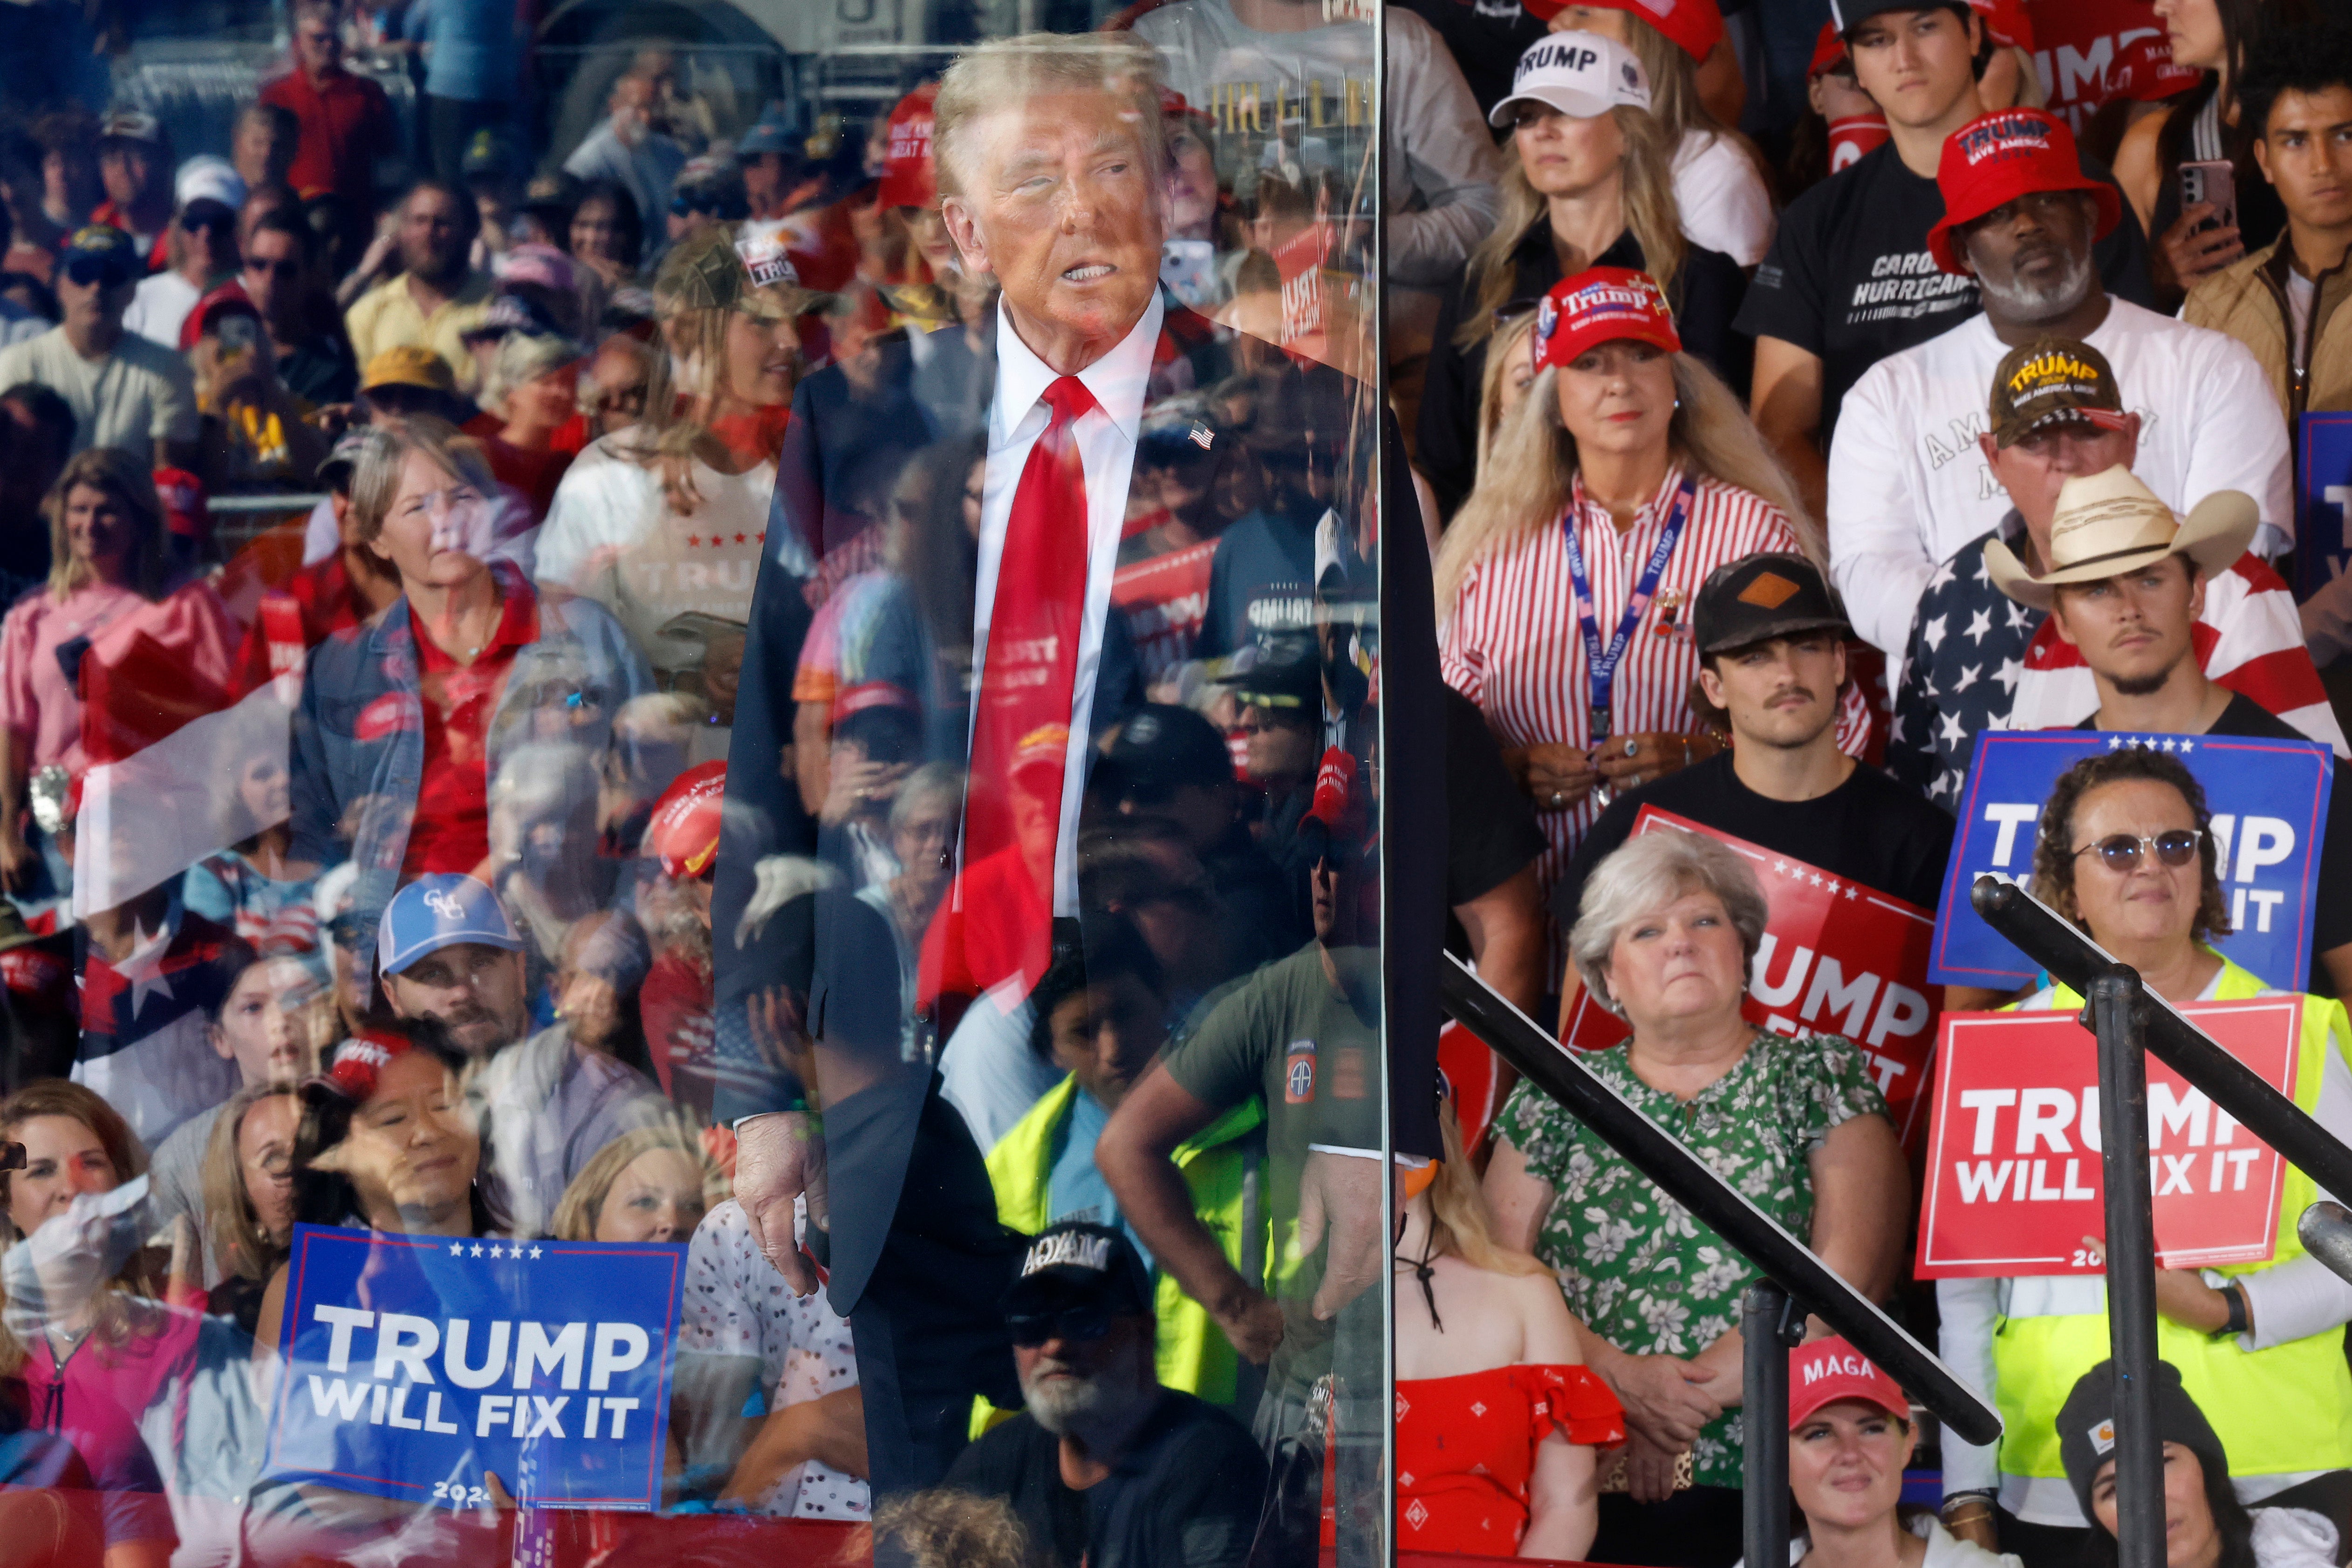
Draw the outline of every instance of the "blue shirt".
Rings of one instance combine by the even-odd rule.
[[[516,62],[522,56],[513,0],[422,0],[411,12],[404,32],[428,44],[425,91],[433,97],[478,101],[512,102],[518,94]]]
[[[1088,1092],[1079,1088],[1072,1098],[1070,1113],[1064,1124],[1048,1177],[1048,1216],[1051,1223],[1075,1218],[1119,1228],[1136,1246],[1148,1270],[1152,1266],[1151,1255],[1118,1209],[1116,1199],[1095,1163],[1094,1151],[1110,1114]]]

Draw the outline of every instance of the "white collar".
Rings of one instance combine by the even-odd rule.
[[[1129,443],[1139,439],[1140,416],[1165,313],[1162,297],[1156,287],[1146,309],[1129,331],[1114,348],[1077,374],[1077,378]],[[1059,374],[1034,353],[1014,329],[1009,311],[999,308],[997,322],[997,380],[990,443],[992,449],[1005,444]]]

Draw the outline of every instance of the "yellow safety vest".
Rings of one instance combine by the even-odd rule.
[[[1172,1156],[1192,1197],[1195,1213],[1222,1243],[1229,1262],[1264,1289],[1271,1252],[1263,1140],[1249,1136],[1265,1123],[1263,1103],[1253,1096],[1178,1146]],[[1024,1234],[1034,1235],[1049,1224],[1049,1181],[1055,1146],[1078,1093],[1074,1075],[1066,1076],[1007,1132],[986,1159],[1002,1223]],[[1237,1355],[1225,1333],[1167,1272],[1155,1270],[1156,1364],[1160,1384],[1229,1406],[1236,1399]],[[986,1400],[975,1400],[974,1436],[993,1420]]]
[[[2352,1371],[2347,1371],[2342,1332],[2334,1330],[2261,1351],[2244,1352],[2234,1336],[2220,1340],[2159,1317],[2158,1354],[2179,1368],[2186,1389],[2211,1423],[2225,1447],[2233,1476],[2297,1473],[2352,1467]],[[2005,1425],[1998,1459],[2002,1473],[2039,1478],[2063,1478],[2055,1418],[2080,1377],[2110,1355],[2109,1327],[2104,1306],[2097,1313],[2002,1318],[1995,1331],[1996,1403]],[[2294,1102],[2308,1115],[2318,1103],[2332,1024],[2342,1020],[2341,1036],[2352,1041],[2352,1024],[2339,1002],[2298,993],[2303,1009]],[[2273,1262],[2221,1267],[2214,1272],[2246,1273],[2305,1255],[2294,1224],[2318,1193],[2313,1178],[2289,1165],[2284,1180]],[[2261,979],[2227,959],[2213,1000],[2252,999],[2269,989]],[[2078,1010],[2082,998],[2059,986],[2052,1010]]]

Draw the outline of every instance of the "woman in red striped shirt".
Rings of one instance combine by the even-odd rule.
[[[1648,276],[1623,268],[1594,268],[1557,283],[1540,304],[1529,344],[1538,376],[1501,427],[1476,490],[1446,533],[1435,565],[1444,678],[1481,707],[1535,807],[1550,846],[1538,865],[1545,893],[1612,791],[1633,788],[1713,753],[1688,696],[1698,665],[1685,608],[1714,569],[1758,550],[1795,550],[1823,559],[1786,476],[1724,382],[1683,351],[1664,298]]]

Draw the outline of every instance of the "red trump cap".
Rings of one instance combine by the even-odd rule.
[[[2095,238],[2105,238],[2120,218],[2119,196],[2114,187],[2084,172],[2074,138],[2063,121],[2038,109],[2011,109],[1984,115],[1954,131],[1944,143],[1937,178],[1946,214],[1927,235],[1927,250],[1945,273],[1969,276],[1958,256],[1953,231],[2025,194],[2075,190],[2092,193],[2098,208]]]
[[[878,194],[882,205],[929,207],[938,200],[932,146],[934,105],[939,85],[934,82],[919,86],[899,101],[887,122],[887,148]]]
[[[1626,268],[1595,267],[1556,283],[1538,304],[1531,341],[1535,369],[1568,365],[1589,349],[1612,341],[1630,340],[1648,343],[1669,352],[1679,352],[1682,346],[1666,300],[1655,282],[1644,273]]]
[[[1583,0],[1600,7],[1622,11],[1648,24],[1695,60],[1703,62],[1727,30],[1717,0]],[[1525,0],[1525,8],[1538,18],[1549,20],[1572,0]]]

